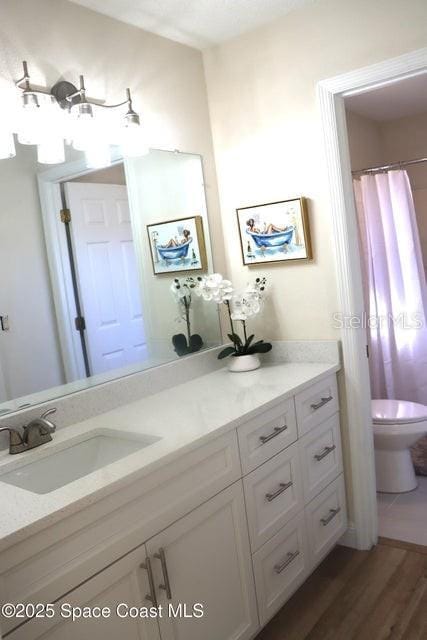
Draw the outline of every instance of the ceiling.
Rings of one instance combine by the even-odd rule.
[[[313,3],[318,0],[70,0],[73,2],[121,21],[182,43],[201,49],[223,42],[266,23],[271,22],[297,8]]]
[[[387,121],[409,116],[413,116],[427,112],[427,74],[421,74],[421,75],[391,83],[364,93],[345,98],[345,104],[347,109],[365,117],[378,121]]]

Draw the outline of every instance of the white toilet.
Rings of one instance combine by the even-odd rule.
[[[377,491],[382,492],[398,493],[411,491],[418,486],[409,449],[417,440],[427,433],[427,406],[411,402],[385,399],[385,400],[372,400],[372,414],[374,437],[376,472]]]

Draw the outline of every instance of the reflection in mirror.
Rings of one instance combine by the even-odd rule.
[[[213,269],[201,158],[197,155],[154,150],[141,158],[116,159],[115,163],[103,169],[87,169],[83,154],[68,148],[66,162],[49,168],[38,164],[34,147],[16,144],[17,157],[0,161],[0,253],[3,267],[0,272],[0,415],[24,406],[44,401],[175,359],[179,356],[172,340],[177,334],[193,334],[200,336],[199,348],[210,348],[221,343],[217,309],[193,295],[188,315],[182,314],[182,305],[170,289],[175,278],[184,279]]]

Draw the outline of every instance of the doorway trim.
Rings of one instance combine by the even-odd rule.
[[[357,94],[397,81],[427,72],[427,47],[419,50],[319,82],[317,88],[318,101],[324,140],[325,160],[328,175],[330,196],[330,208],[332,215],[335,262],[337,277],[338,305],[342,318],[363,317],[364,305],[359,250],[357,241],[357,228],[344,100],[346,96]],[[377,541],[378,533],[373,435],[371,420],[369,372],[367,356],[365,330],[342,327],[341,335],[344,369],[343,373],[344,403],[347,416],[347,442],[349,475],[352,489],[350,499],[353,509],[353,521],[350,526],[346,543],[359,549],[370,549]]]
[[[60,216],[60,212],[63,208],[60,184],[96,170],[89,169],[84,158],[76,161],[62,163],[39,173],[37,177],[49,270],[61,352],[64,368],[66,383],[86,378],[86,372],[82,349],[80,334],[76,329],[74,321],[77,315],[71,269],[66,236]],[[123,162],[123,157],[113,152],[111,165]]]

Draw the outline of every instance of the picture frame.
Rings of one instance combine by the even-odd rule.
[[[196,215],[164,221],[147,225],[147,230],[154,275],[169,274],[193,271],[207,271],[207,257],[202,216]]]
[[[307,206],[305,197],[300,197],[281,201],[244,207],[236,209],[243,265],[248,266],[269,263],[305,261],[312,259],[312,252]]]

